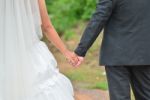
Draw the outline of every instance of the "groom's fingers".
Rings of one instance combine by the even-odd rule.
[[[74,66],[78,67],[83,63],[80,61]]]
[[[78,57],[79,60],[77,64],[75,65],[77,66],[81,65],[84,59],[82,58],[84,57]]]
[[[76,65],[77,68],[81,63],[81,61],[78,61],[78,63]]]
[[[68,58],[69,65],[70,64],[73,66],[77,67],[78,66],[83,62],[84,58],[82,57],[80,57],[74,53],[69,57],[71,58]]]

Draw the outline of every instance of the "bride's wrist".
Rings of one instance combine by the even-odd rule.
[[[66,48],[65,48],[61,51],[64,56],[66,56],[68,53],[70,51]]]

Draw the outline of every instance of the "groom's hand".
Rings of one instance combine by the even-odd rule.
[[[75,55],[77,54],[73,54],[75,53],[68,50],[64,53],[64,54],[66,58],[66,59],[70,65],[71,63],[72,66],[76,66],[79,60],[77,56]]]
[[[78,57],[78,61],[75,66],[77,67],[77,66],[81,65],[84,60],[84,57],[78,56],[78,55],[74,53],[74,55]]]
[[[69,52],[65,53],[65,55],[67,59],[67,60],[69,63],[70,64],[73,66],[77,67],[77,66],[81,65],[84,60],[84,57],[79,56],[73,52],[67,51]]]
[[[84,57],[82,57],[78,56],[79,61],[78,62],[75,66],[77,66],[81,65],[84,60]]]

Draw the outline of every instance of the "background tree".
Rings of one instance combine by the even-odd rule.
[[[48,11],[52,20],[53,23],[57,30],[60,34],[65,34],[67,30],[75,26],[80,21],[85,21],[89,20],[89,19],[94,11],[96,7],[96,4],[97,0],[46,0]]]

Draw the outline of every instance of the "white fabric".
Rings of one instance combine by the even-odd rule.
[[[41,26],[41,22],[38,5],[38,1],[36,0],[0,0],[0,100],[73,100],[73,91],[72,86],[70,82],[65,76],[60,73],[57,67],[57,63],[55,59],[45,44],[41,41],[39,40],[42,38],[42,34],[40,26]]]

